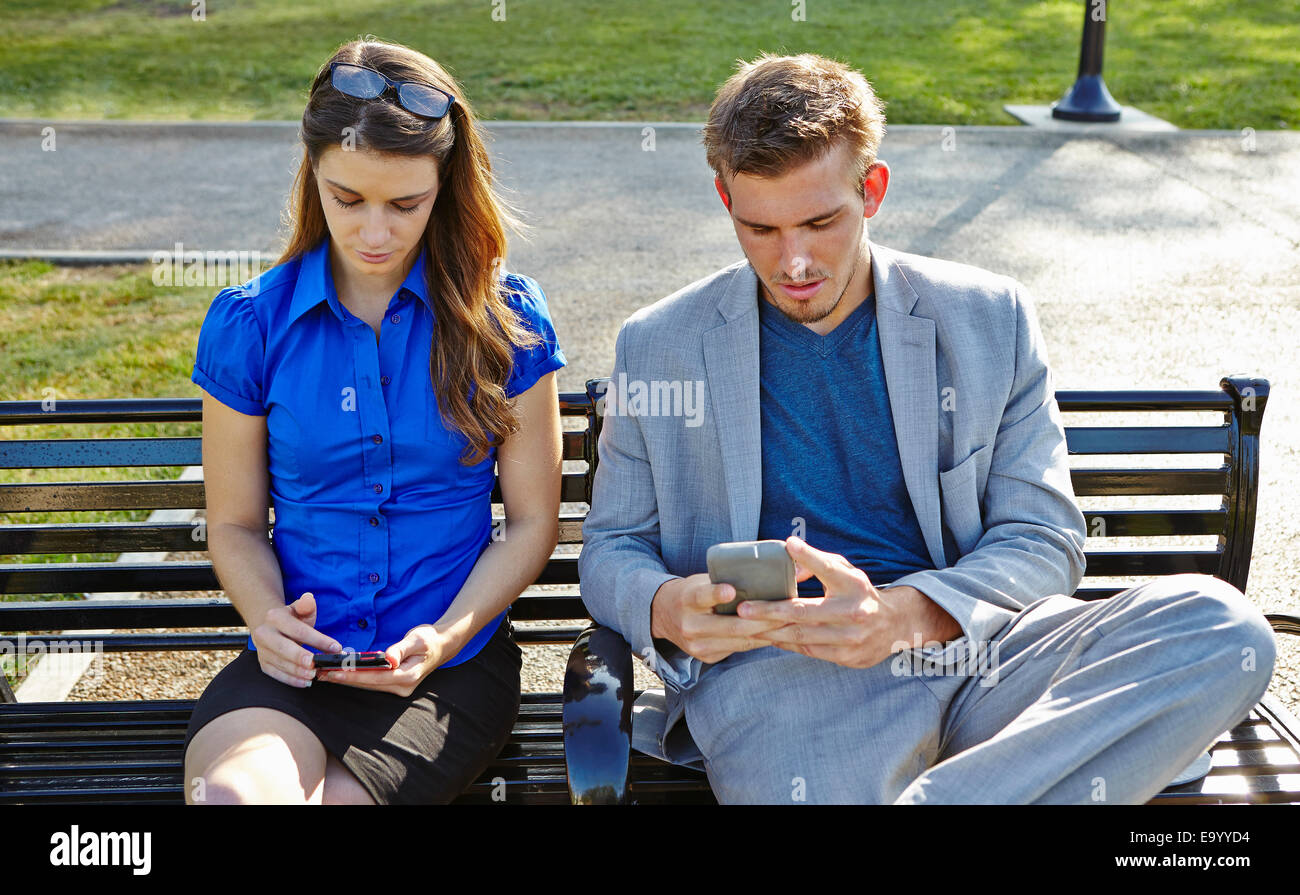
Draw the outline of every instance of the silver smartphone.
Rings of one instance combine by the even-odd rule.
[[[737,595],[731,602],[714,606],[713,613],[734,615],[740,602],[746,600],[779,600],[793,598],[797,593],[794,562],[786,550],[784,542],[779,540],[760,540],[717,544],[707,550],[706,561],[710,578],[714,584],[729,583],[736,589]]]

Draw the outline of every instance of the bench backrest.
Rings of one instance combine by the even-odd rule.
[[[1128,586],[1112,579],[1190,572],[1213,574],[1245,590],[1253,536],[1258,474],[1260,425],[1270,386],[1266,380],[1235,375],[1221,380],[1219,391],[1059,391],[1056,396],[1065,417],[1074,488],[1088,525],[1087,576],[1076,595],[1084,600],[1106,597]],[[0,632],[116,630],[96,637],[108,651],[167,649],[235,649],[243,645],[245,635],[232,633],[133,633],[145,629],[239,627],[240,619],[227,600],[114,600],[120,592],[183,592],[221,589],[209,562],[163,562],[161,556],[124,556],[114,563],[77,554],[142,554],[207,550],[205,533],[200,523],[181,520],[28,523],[24,514],[60,511],[83,515],[124,510],[196,510],[205,506],[202,481],[122,479],[117,471],[110,480],[0,483],[0,557],[23,558],[0,565]],[[510,610],[518,640],[527,643],[571,643],[588,615],[579,598],[576,556],[594,471],[606,380],[592,380],[584,393],[562,393],[559,408],[565,420],[560,546],[536,582]],[[0,468],[73,470],[201,466],[200,438],[109,437],[87,438],[46,437],[0,440]],[[146,422],[201,423],[201,402],[195,399],[60,401],[50,407],[34,401],[0,402],[0,434],[12,427],[89,424],[104,428]],[[1212,423],[1116,425],[1110,414],[1212,415]],[[13,601],[14,595],[45,597],[62,594],[101,595],[100,599]],[[1187,535],[1216,539],[1212,545],[1182,546]],[[39,556],[70,553],[72,561],[46,563]],[[1209,464],[1192,465],[1186,456],[1209,456]],[[78,635],[44,635],[46,644]],[[1190,499],[1211,505],[1184,507]]]

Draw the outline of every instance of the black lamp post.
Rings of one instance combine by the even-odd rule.
[[[1104,82],[1102,72],[1105,32],[1106,0],[1085,0],[1084,21],[1080,59],[1076,82],[1059,102],[1052,105],[1052,117],[1059,119],[1092,122],[1115,122],[1121,118],[1121,107],[1111,96]]]

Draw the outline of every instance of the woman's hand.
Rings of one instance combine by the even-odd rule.
[[[317,612],[313,594],[307,592],[291,604],[274,608],[268,611],[260,624],[250,631],[260,666],[264,673],[288,685],[302,688],[310,685],[315,676],[312,653],[303,644],[310,645],[330,654],[343,651],[339,643],[314,628]]]
[[[407,698],[425,677],[453,655],[448,638],[440,634],[433,625],[420,625],[410,630],[402,640],[384,652],[397,667],[389,670],[338,670],[319,673],[320,679],[334,683],[387,692]]]

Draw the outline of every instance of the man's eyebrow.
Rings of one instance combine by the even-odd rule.
[[[427,196],[432,191],[432,187],[424,192],[396,198],[389,201],[407,201]],[[355,195],[361,195],[360,193],[332,180],[325,178],[326,182],[335,187],[345,192]]]
[[[841,212],[846,206],[842,206],[810,217],[796,224],[796,226],[805,226],[831,217]],[[772,229],[769,225],[752,222],[746,220],[737,215],[735,219],[743,225],[754,228],[767,229]]]

